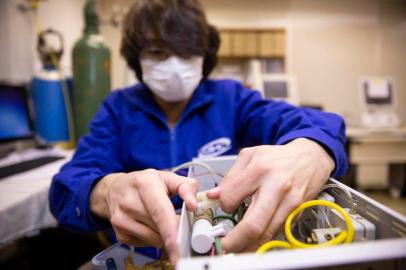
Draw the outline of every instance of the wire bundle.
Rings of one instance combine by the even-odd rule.
[[[269,250],[273,248],[312,248],[330,246],[336,245],[344,243],[352,243],[354,236],[354,231],[352,223],[350,218],[343,208],[336,204],[335,203],[323,200],[311,200],[313,201],[308,201],[300,205],[290,213],[285,222],[284,231],[285,229],[285,235],[288,242],[276,240],[270,241],[264,244],[257,249],[257,254],[262,254]],[[343,217],[347,228],[347,230],[343,230],[338,236],[324,243],[320,244],[309,244],[301,242],[294,237],[291,230],[291,224],[294,218],[301,212],[307,208],[315,206],[323,206],[334,209]]]

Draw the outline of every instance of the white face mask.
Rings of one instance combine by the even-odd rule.
[[[164,60],[157,60],[145,58],[140,60],[143,81],[149,88],[152,92],[167,102],[176,102],[188,99],[192,94],[198,85],[202,78],[203,61],[203,57],[199,56],[192,57],[188,59],[184,59],[176,56],[172,56]]]

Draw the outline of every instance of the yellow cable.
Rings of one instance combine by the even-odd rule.
[[[292,246],[290,243],[284,241],[276,240],[272,240],[274,241],[270,241],[260,246],[261,247],[257,249],[256,253],[258,254],[262,254],[269,250],[273,248],[284,248],[288,249],[293,247]]]
[[[348,214],[338,205],[334,203],[328,201],[322,200],[314,200],[303,203],[293,211],[291,213],[287,218],[285,222],[285,234],[287,239],[294,247],[301,248],[310,248],[323,246],[336,245],[344,242],[347,243],[351,243],[354,235],[354,231],[351,220]],[[309,244],[303,243],[297,240],[293,235],[291,231],[291,224],[295,216],[299,213],[305,209],[309,207],[313,207],[314,206],[325,206],[334,209],[340,213],[343,217],[345,221],[348,232],[343,231],[335,238],[322,244]]]
[[[354,231],[352,223],[350,218],[343,208],[336,204],[328,201],[322,200],[313,200],[301,204],[295,209],[290,213],[285,222],[285,235],[288,242],[280,241],[270,241],[260,246],[261,247],[257,250],[257,254],[262,254],[270,249],[275,247],[288,248],[311,248],[329,246],[335,245],[343,243],[352,243],[354,235]],[[320,244],[309,244],[298,241],[293,235],[291,231],[291,224],[295,216],[307,208],[314,206],[325,206],[334,209],[340,213],[344,219],[346,224],[347,230],[342,231],[338,236],[327,242]]]

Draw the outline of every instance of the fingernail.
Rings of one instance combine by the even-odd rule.
[[[188,202],[187,207],[189,211],[195,211],[197,207],[197,203],[196,200],[192,200]]]
[[[220,186],[219,186],[217,187],[216,187],[208,191],[207,191],[206,195],[207,193],[208,197],[212,198],[214,197],[218,197],[219,194],[221,190]]]

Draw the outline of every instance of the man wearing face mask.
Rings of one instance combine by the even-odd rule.
[[[273,237],[289,213],[300,203],[314,197],[330,175],[337,176],[345,172],[347,162],[344,147],[344,124],[340,116],[308,109],[301,109],[285,103],[262,99],[259,93],[245,88],[239,83],[231,80],[215,81],[207,78],[218,60],[216,55],[220,42],[217,30],[208,24],[201,6],[196,0],[138,0],[131,8],[124,22],[121,52],[141,83],[112,93],[104,102],[90,124],[90,133],[80,139],[75,156],[54,178],[50,193],[51,209],[59,222],[72,228],[89,231],[113,228],[118,240],[131,245],[165,247],[173,264],[178,259],[178,252],[175,244],[178,220],[174,208],[180,204],[170,199],[176,194],[184,200],[189,211],[196,208],[195,194],[197,190],[196,180],[176,175],[166,170],[200,156],[213,156],[221,154],[238,154],[236,162],[219,186],[209,192],[208,197],[219,200],[224,211],[232,213],[247,196],[252,196],[253,200],[244,218],[222,241],[223,248],[228,252],[241,252],[254,249],[261,243]]]

